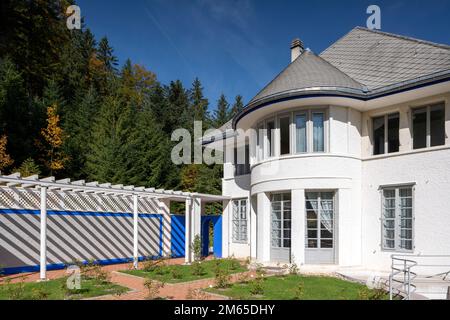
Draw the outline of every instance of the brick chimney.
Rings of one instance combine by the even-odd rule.
[[[302,41],[298,38],[295,38],[291,43],[291,62],[292,62],[298,58],[303,52],[304,50],[304,46]]]

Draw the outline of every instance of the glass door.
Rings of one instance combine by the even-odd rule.
[[[305,243],[306,247],[305,252],[305,262],[311,264],[331,264],[335,262],[335,246],[334,241],[335,221],[334,198],[334,192],[306,192],[306,239]]]
[[[273,194],[271,200],[271,261],[278,262],[290,262],[291,234],[291,193],[284,193],[282,194]]]

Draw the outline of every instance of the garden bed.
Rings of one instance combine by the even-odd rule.
[[[120,272],[144,278],[147,278],[160,281],[166,283],[179,283],[211,278],[215,277],[218,271],[224,272],[228,274],[240,273],[247,271],[247,268],[235,259],[216,259],[212,260],[206,260],[198,262],[195,262],[191,265],[166,265],[163,261],[145,262],[142,268],[138,270],[124,270]]]
[[[67,278],[65,277],[42,282],[30,282],[4,283],[0,285],[0,300],[75,300],[113,294],[118,295],[122,294],[130,289],[112,283],[107,281],[99,281],[95,279],[81,279],[81,288],[71,290],[67,288],[66,282]]]
[[[384,300],[388,299],[388,294],[380,290],[370,290],[366,286],[332,277],[320,276],[284,275],[286,276],[275,276],[265,277],[261,276],[257,278],[242,282],[233,284],[226,288],[211,288],[205,289],[205,291],[229,297],[233,299],[240,299],[247,300],[251,299],[274,300],[375,300]]]

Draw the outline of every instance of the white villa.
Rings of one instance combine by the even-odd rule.
[[[224,127],[222,135],[204,139],[203,144],[211,146],[221,143],[250,151],[245,164],[237,164],[231,155],[224,164],[223,195],[233,199],[225,202],[223,217],[223,256],[250,257],[256,261],[267,264],[295,262],[299,265],[314,265],[359,266],[373,270],[390,270],[392,254],[419,255],[450,255],[450,46],[357,27],[318,55],[304,47],[300,39],[293,40],[291,47],[291,63],[250,101],[248,105]],[[258,133],[245,139],[235,139],[243,132],[254,128]]]

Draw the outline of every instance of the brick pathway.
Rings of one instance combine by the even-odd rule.
[[[113,295],[91,298],[95,300],[141,300],[146,299],[147,294],[147,290],[144,286],[145,279],[143,278],[118,272],[120,270],[132,269],[132,263],[126,264],[119,264],[103,266],[102,269],[109,272],[111,277],[111,282],[129,288],[130,291],[119,296]],[[174,284],[166,284],[159,292],[159,296],[167,299],[180,300],[184,300],[189,298],[205,300],[220,300],[224,298],[222,297],[197,290],[214,285],[214,279],[203,279],[184,283]],[[22,281],[30,282],[39,280],[39,273],[29,273],[25,274],[7,276],[0,279],[0,284],[9,278],[12,283]],[[46,272],[48,279],[54,279],[62,277],[66,275],[65,270],[55,270]],[[184,258],[179,259],[174,259],[166,260],[170,264],[180,264],[184,263]],[[238,282],[240,275],[231,275],[231,282]],[[253,272],[245,272],[250,276]]]

